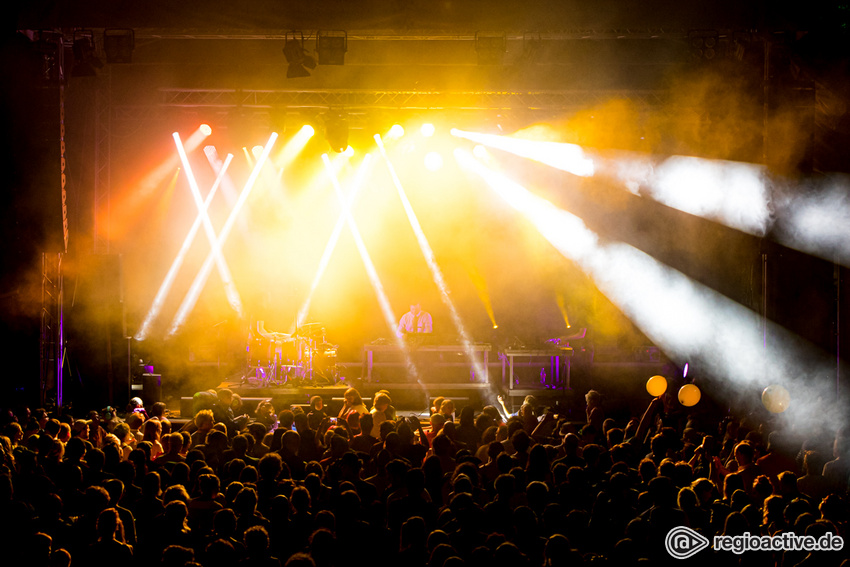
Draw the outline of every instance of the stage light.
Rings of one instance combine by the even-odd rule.
[[[493,327],[493,329],[498,329],[498,325],[496,324],[494,324]]]
[[[472,152],[474,156],[480,159],[484,159],[488,156],[488,152],[484,146],[480,144],[476,144],[473,148]]]
[[[388,133],[388,137],[395,139],[399,139],[399,138],[403,137],[405,132],[403,127],[399,124],[394,124],[390,129]]]
[[[443,164],[443,158],[439,153],[435,152],[429,152],[424,159],[424,164],[427,169],[432,172],[437,171],[442,168]]]
[[[202,223],[202,216],[200,210],[194,222],[186,236],[154,299],[151,307],[135,337],[139,341],[147,339],[151,326],[156,319],[172,286],[177,274]],[[233,154],[228,154],[219,171],[213,185],[204,201],[203,210],[206,212],[233,158]]]
[[[103,68],[103,62],[96,55],[94,37],[92,30],[79,30],[74,32],[73,37],[73,45],[72,50],[74,57],[74,64],[72,72],[73,77],[97,76],[97,69]]]
[[[263,150],[263,146],[261,145],[256,145],[252,147],[251,153],[252,153],[254,157],[257,157],[262,154]]]
[[[504,136],[463,131],[455,128],[450,131],[452,135],[523,157],[534,160],[578,176],[588,177],[594,174],[594,161],[586,157],[582,148],[573,144],[527,140]]]
[[[347,157],[352,157],[354,154],[354,149],[349,145],[342,154]]]
[[[422,136],[427,137],[432,137],[435,133],[435,126],[430,123],[426,123],[421,126],[420,131]]]
[[[212,133],[212,128],[207,124],[205,123],[200,125],[200,131],[206,136],[210,136]]]
[[[180,306],[166,335],[170,337],[176,334],[195,305],[208,278],[215,260],[215,254],[219,252],[225,243],[240,212],[249,195],[272,148],[278,137],[277,133],[272,133],[264,149],[263,153],[257,161],[237,201],[220,231],[213,247],[195,278],[188,292]]]
[[[106,29],[103,33],[103,47],[106,54],[107,62],[111,64],[115,63],[124,64],[128,64],[132,62],[132,55],[134,48],[134,31],[131,29]]]
[[[317,43],[318,63],[322,65],[343,65],[346,51],[347,53],[347,32],[343,31],[317,31]]]
[[[304,48],[304,40],[303,33],[299,32],[286,32],[284,39],[285,42],[282,50],[286,59],[288,64],[286,78],[296,78],[309,77],[310,73],[307,69],[315,69],[316,65],[316,59],[309,55]]]
[[[274,161],[276,167],[282,170],[290,164],[296,158],[313,136],[316,133],[314,127],[308,124],[303,126],[284,146]]]
[[[255,164],[253,157],[247,148],[247,147],[243,146],[242,149],[244,155],[248,163],[252,168]]]

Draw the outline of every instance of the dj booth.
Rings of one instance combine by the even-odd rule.
[[[485,384],[489,382],[489,354],[492,347],[488,344],[471,344],[468,349],[461,345],[429,345],[411,346],[406,354],[396,345],[364,345],[364,379],[368,382],[376,381],[385,382],[404,382],[413,376],[408,367],[408,362],[414,366],[420,379],[435,383],[466,382],[473,382]],[[481,371],[478,376],[469,355],[474,358]]]
[[[365,345],[363,351],[363,381],[402,383],[412,381],[413,375],[408,367],[408,363],[413,365],[420,380],[430,383],[462,383],[489,384],[492,371],[501,372],[501,383],[509,389],[530,387],[554,389],[570,389],[570,361],[573,351],[569,347],[545,349],[510,349],[498,353],[495,359],[491,360],[492,347],[488,344],[471,344],[468,349],[461,345],[429,345],[411,346],[407,351],[407,355],[395,344]]]

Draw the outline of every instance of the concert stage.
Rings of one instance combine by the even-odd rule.
[[[336,414],[342,406],[344,392],[350,387],[357,388],[367,406],[371,407],[372,397],[380,390],[388,390],[398,413],[411,413],[427,416],[429,408],[435,397],[441,396],[453,400],[458,409],[471,404],[478,412],[486,405],[498,405],[497,396],[502,392],[508,410],[515,411],[527,395],[535,395],[543,405],[553,405],[559,400],[565,404],[574,398],[573,390],[524,385],[510,390],[503,390],[498,384],[478,383],[419,383],[415,382],[393,383],[365,382],[358,380],[323,386],[315,385],[283,386],[262,384],[252,379],[245,383],[238,381],[224,381],[217,387],[230,389],[242,398],[245,411],[253,410],[260,401],[270,399],[278,412],[295,405],[308,406],[311,397],[317,395],[322,397],[331,415]],[[192,415],[192,396],[184,396],[180,398],[180,416],[187,417]]]

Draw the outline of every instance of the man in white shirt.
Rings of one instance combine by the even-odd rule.
[[[410,304],[410,311],[405,313],[401,318],[398,325],[397,333],[399,337],[411,334],[429,334],[433,332],[432,325],[432,317],[428,312],[422,311],[420,304]]]

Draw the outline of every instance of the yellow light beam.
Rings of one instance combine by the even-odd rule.
[[[396,334],[397,319],[393,311],[382,284],[351,212],[347,205],[347,201],[344,195],[338,179],[326,152],[322,157],[328,175],[335,191],[347,223],[370,280],[375,292],[388,329],[395,338],[397,345],[403,354],[406,364],[413,377],[418,380],[418,372],[413,364],[406,342]]]
[[[153,303],[140,328],[135,336],[136,340],[146,340],[151,326],[159,314],[181,266],[201,225],[200,211],[186,236],[154,299]],[[219,172],[213,185],[204,202],[204,211],[208,208],[233,158],[233,154],[228,154]]]
[[[249,166],[253,168],[255,166],[255,162],[253,157],[247,147],[243,146],[242,149],[247,162],[248,162]]]
[[[490,320],[494,328],[498,328],[495,318],[494,312],[487,284],[484,278],[474,267],[470,267],[468,270],[469,277],[479,296]]]
[[[372,159],[371,152],[364,157],[348,195],[347,201],[344,205],[344,210],[340,214],[332,231],[322,255],[309,292],[297,315],[295,327],[302,326],[308,314],[313,295],[327,267],[347,218],[346,214],[352,209],[357,194],[364,180]],[[338,154],[335,159],[344,159],[343,154]]]
[[[556,302],[560,312],[565,322],[566,328],[571,328],[568,312],[566,308],[565,299],[561,293],[556,293]]]
[[[260,171],[277,139],[277,133],[272,133],[260,157],[257,161],[242,191],[236,204],[230,213],[202,267],[196,276],[189,291],[178,309],[167,335],[171,337],[179,330],[189,313],[193,309],[211,271],[215,256],[221,249],[229,234],[255,183]]]
[[[217,237],[208,214],[189,160],[178,133],[174,132],[173,137],[179,155],[185,169],[189,186],[201,219],[201,222],[214,254],[214,260],[225,287],[225,291],[228,301],[233,309],[241,316],[242,312],[242,306],[238,291],[234,283],[228,266],[220,250],[216,250],[216,244]]]
[[[476,380],[486,380],[486,370],[478,360],[472,347],[472,342],[450,297],[450,291],[433,252],[393,165],[388,156],[380,135],[375,133],[374,139],[386,164],[422,253],[431,272],[432,278],[440,292],[441,299],[449,310],[453,322],[461,338],[461,343],[474,369]]]
[[[137,184],[137,188],[134,194],[143,197],[151,190],[156,188],[164,178],[180,164],[179,156],[171,154]],[[211,129],[205,128],[201,124],[186,140],[184,145],[188,153],[190,153],[199,147],[202,142],[210,135]]]

